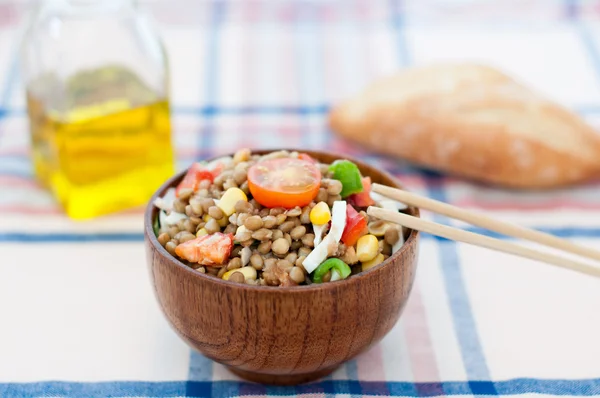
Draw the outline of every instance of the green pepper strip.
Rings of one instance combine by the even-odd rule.
[[[153,229],[156,236],[160,235],[159,234],[160,227],[159,223],[159,219],[158,214],[157,216],[154,220],[153,225]]]
[[[312,279],[314,283],[323,283],[322,279],[325,274],[332,269],[337,271],[340,275],[342,279],[347,278],[351,273],[351,268],[345,263],[341,260],[337,258],[329,258],[319,265],[314,272],[313,278]]]
[[[340,194],[343,199],[350,195],[364,191],[360,172],[357,166],[353,162],[346,160],[336,160],[330,165],[329,169],[333,174],[333,178],[340,181],[342,184],[342,190]]]

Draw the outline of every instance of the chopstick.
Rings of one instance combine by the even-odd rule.
[[[600,268],[576,261],[554,255],[541,252],[497,239],[447,226],[398,212],[371,206],[367,210],[367,214],[377,218],[395,223],[412,229],[417,230],[452,240],[466,243],[539,261],[585,274],[593,276],[600,277]]]
[[[491,218],[482,214],[456,207],[452,205],[427,198],[402,190],[375,183],[372,186],[372,190],[382,195],[400,202],[472,224],[505,235],[534,242],[543,245],[559,249],[577,255],[595,260],[600,261],[600,251],[574,244],[568,241],[549,234],[537,231]]]
[[[494,219],[484,215],[427,198],[402,190],[375,183],[372,186],[372,190],[386,197],[403,203],[450,217],[506,235],[530,241],[560,249],[586,258],[600,261],[600,252],[595,250],[577,245],[549,234],[544,233]],[[367,209],[367,213],[374,217],[444,238],[466,243],[543,262],[589,275],[600,277],[600,268],[585,263],[546,253],[541,252],[512,243],[451,227],[401,213],[372,206]]]

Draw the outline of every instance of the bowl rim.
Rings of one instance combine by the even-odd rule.
[[[284,294],[320,291],[333,288],[345,288],[358,282],[372,274],[392,265],[395,260],[402,257],[409,250],[409,246],[417,245],[420,237],[420,231],[409,228],[409,235],[400,249],[383,262],[367,270],[348,278],[330,283],[326,283],[283,287],[252,285],[230,282],[198,271],[190,267],[168,252],[158,241],[153,229],[152,215],[156,208],[154,202],[156,198],[182,178],[187,171],[186,169],[177,173],[163,183],[154,193],[147,204],[144,213],[144,233],[146,241],[162,256],[171,263],[193,276],[209,283],[215,283],[224,287],[242,289],[250,291],[261,291]],[[343,154],[331,151],[325,151],[308,148],[251,148],[253,153],[266,153],[287,150],[285,151],[309,152],[337,157],[349,160],[359,165],[364,165],[378,170],[382,175],[391,180],[398,186],[402,187],[398,179],[385,170],[381,169],[347,154]],[[222,157],[233,156],[233,153],[213,156],[205,160],[194,160],[197,161],[210,161]],[[420,218],[420,211],[417,207],[409,206],[414,216]]]

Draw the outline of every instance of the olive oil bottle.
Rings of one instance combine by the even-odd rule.
[[[51,191],[64,208],[67,215],[74,219],[87,219],[143,205],[160,185],[174,173],[174,163],[168,93],[166,57],[157,36],[152,36],[150,27],[138,14],[129,0],[67,0],[61,5],[70,9],[52,8],[52,0],[46,5],[50,8],[33,22],[24,47],[27,107],[30,129],[32,162],[36,177],[40,183]],[[58,44],[45,38],[48,13],[59,17],[64,14],[64,35],[59,35]],[[72,22],[77,13],[86,14],[88,25],[96,23],[95,30]],[[82,31],[78,38],[97,44],[82,52],[75,37],[78,29]],[[128,17],[134,29],[123,29],[118,19]]]

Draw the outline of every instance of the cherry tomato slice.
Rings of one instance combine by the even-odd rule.
[[[351,195],[347,198],[347,202],[357,207],[366,207],[371,206],[375,204],[374,200],[370,197],[371,185],[371,181],[370,177],[363,177],[362,180],[363,190],[362,192]]]
[[[178,198],[181,189],[188,188],[194,191],[198,190],[198,184],[203,180],[208,180],[212,183],[215,177],[221,172],[223,167],[220,163],[212,170],[207,169],[206,166],[200,163],[195,163],[191,165],[186,174],[176,189],[176,195]]]
[[[346,215],[346,224],[341,239],[343,243],[347,246],[353,246],[358,240],[362,236],[368,233],[368,227],[367,220],[361,214],[356,211],[352,205],[347,204]]]
[[[307,160],[292,158],[282,158],[262,161],[252,166],[248,172],[248,183],[250,192],[255,200],[267,208],[279,207],[290,208],[308,205],[317,195],[320,186],[321,178],[320,170],[316,164]]]

